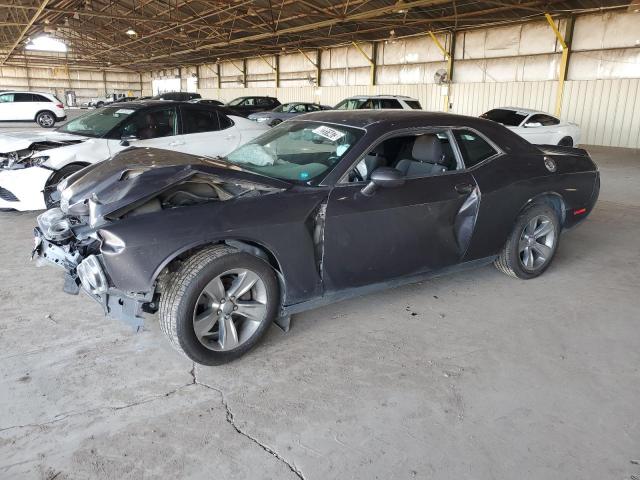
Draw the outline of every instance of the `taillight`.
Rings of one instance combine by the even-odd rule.
[[[57,109],[58,108],[62,108],[60,109],[64,108],[63,104],[61,103],[60,103],[56,104]]]

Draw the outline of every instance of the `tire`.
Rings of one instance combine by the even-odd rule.
[[[87,166],[87,165],[72,164],[74,165],[68,165],[55,172],[50,179],[43,192],[45,203],[47,209],[54,208],[59,206],[59,200],[52,198],[52,195],[56,190],[58,183]]]
[[[35,120],[38,125],[43,128],[50,128],[54,127],[56,121],[56,117],[54,113],[49,111],[42,111],[37,114]]]
[[[278,119],[274,119],[269,125],[272,127],[279,125],[281,122],[282,124],[282,120]]]
[[[557,213],[552,207],[546,204],[535,204],[525,209],[518,218],[513,231],[499,256],[494,262],[497,269],[510,276],[522,279],[530,279],[541,275],[550,265],[558,247],[561,229]],[[532,238],[532,232],[536,231],[540,233],[544,232],[543,225],[547,228],[551,228],[550,233]],[[536,227],[532,228],[535,222]]]
[[[104,102],[99,102],[96,104],[96,108],[100,108],[104,106]]]
[[[205,365],[220,365],[231,361],[243,355],[255,346],[274,320],[278,312],[280,301],[279,284],[272,267],[259,258],[224,245],[215,245],[200,251],[187,259],[178,270],[163,283],[158,310],[160,326],[174,348],[194,362]],[[229,272],[251,272],[258,279],[252,288],[236,299],[232,294],[234,285],[241,285],[241,275]],[[248,304],[262,313],[259,320],[252,321],[242,313]],[[195,332],[197,322],[209,327],[198,329],[200,333]],[[219,280],[223,290],[210,287]],[[221,327],[236,334],[222,334]],[[209,297],[210,290],[216,294]]]
[[[558,146],[574,147],[573,146],[573,139],[570,137],[568,136],[563,138],[559,141]]]

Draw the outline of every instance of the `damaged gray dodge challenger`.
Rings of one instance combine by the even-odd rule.
[[[344,298],[426,278],[431,275],[494,262],[499,270],[518,279],[531,279],[541,274],[549,265],[557,249],[561,231],[582,221],[592,211],[599,193],[599,172],[585,150],[554,146],[534,146],[497,123],[477,118],[413,111],[330,111],[299,116],[278,126],[223,158],[213,159],[148,148],[129,148],[107,161],[86,168],[59,185],[61,205],[38,216],[33,254],[39,263],[50,262],[65,269],[65,291],[76,294],[81,288],[101,304],[105,312],[140,327],[144,313],[158,313],[160,325],[174,347],[196,362],[213,366],[235,359],[253,347],[273,321],[287,331],[291,314]]]

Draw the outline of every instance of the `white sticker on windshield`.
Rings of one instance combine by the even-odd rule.
[[[134,112],[134,110],[132,109],[119,109],[115,112],[116,116],[118,114],[128,115]]]
[[[345,136],[345,133],[326,126],[321,126],[311,131],[314,133],[330,140],[335,141]]]

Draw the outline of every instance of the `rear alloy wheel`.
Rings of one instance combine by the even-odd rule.
[[[36,117],[36,123],[43,128],[52,128],[55,124],[56,117],[53,113],[48,111],[44,111],[39,113]]]
[[[560,224],[555,210],[547,205],[535,205],[526,209],[519,218],[512,233],[499,257],[495,262],[496,267],[504,273],[517,278],[528,279],[536,277],[543,273],[550,264],[554,256],[558,246],[560,231]]]
[[[563,138],[559,141],[558,146],[574,147],[573,146],[573,140],[572,138],[567,136]]]
[[[252,348],[259,340],[275,318],[279,304],[279,286],[273,269],[263,260],[223,245],[217,245],[201,251],[188,259],[177,272],[168,279],[163,287],[159,308],[160,326],[174,347],[193,361],[206,365],[215,365],[225,363],[241,356]]]

